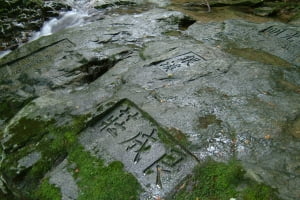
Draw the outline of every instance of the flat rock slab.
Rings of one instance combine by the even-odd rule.
[[[14,52],[1,59],[1,98],[11,102],[11,96],[20,101],[26,99],[31,102],[23,106],[2,123],[1,144],[3,155],[1,166],[5,166],[5,173],[10,174],[12,179],[27,173],[42,160],[60,160],[54,156],[44,157],[48,150],[41,146],[50,142],[57,136],[51,133],[51,128],[63,126],[80,117],[85,116],[79,135],[80,142],[91,154],[109,161],[120,160],[126,169],[134,175],[146,191],[141,197],[145,199],[155,196],[164,196],[172,191],[181,180],[192,171],[197,162],[210,157],[216,160],[225,161],[231,158],[239,159],[252,178],[279,189],[280,197],[287,200],[299,199],[299,150],[300,144],[298,131],[300,114],[299,93],[300,78],[298,57],[299,53],[299,27],[290,26],[277,23],[256,24],[243,21],[226,21],[222,23],[194,24],[185,32],[178,30],[179,22],[185,17],[181,14],[160,9],[154,9],[141,14],[111,16],[86,26],[69,29],[48,37],[43,38],[23,46]],[[283,67],[279,64],[269,64],[229,54],[222,50],[230,48],[261,50],[288,63],[288,67]],[[62,174],[69,179],[71,175],[65,172],[63,163],[55,168],[53,164],[52,182],[60,187],[64,196],[76,198],[77,187],[64,187],[58,175]],[[24,179],[19,184],[7,179],[21,194],[28,177],[23,175]],[[185,145],[174,136],[179,134],[186,137]],[[35,123],[41,124],[38,130],[32,128]],[[167,35],[171,31],[177,31],[177,36]],[[44,132],[44,126],[49,126],[48,132]],[[22,120],[28,124],[21,124]],[[11,72],[12,76],[6,77]]]
[[[279,57],[296,66],[300,67],[300,30],[299,26],[291,26],[279,23],[270,22],[268,23],[259,24],[238,20],[228,20],[228,21],[217,23],[209,23],[207,24],[197,23],[193,25],[187,30],[187,34],[203,42],[211,44],[224,46],[226,48],[251,48],[265,51],[271,54]]]
[[[127,100],[123,100],[117,104],[104,116],[94,125],[81,133],[80,141],[86,149],[102,158],[105,155],[109,155],[112,159],[120,161],[124,164],[126,169],[133,174],[134,174],[144,188],[147,193],[142,195],[141,199],[147,199],[156,196],[164,196],[169,193],[190,173],[197,163],[196,159],[192,157],[190,152],[184,150],[174,142],[176,140],[169,135],[149,116],[146,116],[140,109],[131,102]],[[169,140],[168,145],[161,141],[160,137],[166,138],[164,140]]]

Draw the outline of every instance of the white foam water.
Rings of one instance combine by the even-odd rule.
[[[93,13],[97,12],[97,10],[93,8],[94,0],[69,0],[64,3],[66,3],[72,7],[72,10],[70,11],[65,12],[61,12],[59,17],[55,18],[52,19],[44,23],[44,24],[40,31],[34,33],[30,40],[31,41],[35,40],[43,36],[50,35],[57,32],[67,28],[83,25],[86,21]]]
[[[89,18],[97,18],[97,15],[102,15],[102,12],[98,10],[94,9],[94,5],[98,0],[66,0],[62,2],[68,5],[73,9],[69,11],[65,11],[61,12],[59,16],[55,18],[50,19],[50,20],[45,22],[40,30],[40,31],[33,33],[31,37],[28,42],[30,42],[44,36],[50,35],[57,32],[70,27],[78,26],[94,21]],[[6,55],[12,51],[10,50],[6,50],[4,51],[0,51],[0,58],[4,57]],[[22,44],[19,45],[22,46]]]
[[[45,22],[41,30],[33,34],[33,35],[30,39],[30,41],[32,41],[44,36],[50,35],[61,30],[72,27],[77,26],[79,26],[83,24],[85,20],[83,19],[89,16],[88,15],[88,14],[75,11],[77,10],[72,10],[67,12],[61,13],[60,17],[51,19],[50,21]]]

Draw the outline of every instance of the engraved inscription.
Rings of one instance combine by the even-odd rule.
[[[133,161],[136,163],[140,161],[141,160],[141,156],[143,152],[151,148],[150,141],[156,142],[159,139],[156,139],[154,134],[158,131],[156,129],[152,129],[151,133],[149,135],[145,134],[140,131],[138,134],[133,137],[126,140],[118,144],[123,144],[128,143],[130,144],[126,147],[126,151],[130,150],[135,149],[134,152],[136,153]]]
[[[126,169],[135,175],[142,185],[147,186],[155,187],[166,193],[171,191],[185,175],[190,172],[188,169],[192,169],[196,162],[192,157],[179,146],[175,144],[167,146],[160,141],[159,135],[166,134],[154,121],[147,116],[132,103],[128,100],[124,100],[112,110],[103,116],[101,120],[92,127],[88,129],[82,134],[81,143],[89,149],[92,147],[92,151],[96,154],[99,152],[107,152],[111,157],[124,163]],[[174,140],[170,140],[171,144]]]
[[[13,76],[21,73],[28,70],[29,68],[34,69],[32,68],[37,69],[45,67],[45,65],[51,65],[53,60],[54,60],[55,56],[64,50],[68,49],[74,46],[74,45],[71,41],[67,39],[63,39],[47,46],[39,49],[30,54],[25,56],[18,59],[2,65],[0,68],[0,78],[3,78],[9,75],[9,76]]]
[[[284,39],[293,42],[300,42],[300,32],[298,32],[294,30],[289,29],[285,29],[281,27],[277,26],[271,26],[261,31],[263,33],[266,35],[274,36],[278,38]]]
[[[188,52],[188,53],[183,54],[173,58],[167,60],[159,64],[159,68],[167,73],[171,73],[176,71],[180,71],[185,69],[198,62],[205,60],[204,58],[192,52]]]

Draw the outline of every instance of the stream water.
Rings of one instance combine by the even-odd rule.
[[[103,12],[100,11],[94,8],[93,3],[94,5],[94,0],[68,0],[67,3],[68,4],[72,7],[72,10],[65,12],[61,12],[60,16],[58,18],[54,18],[49,21],[45,22],[43,26],[39,32],[34,33],[30,41],[38,39],[39,37],[49,35],[64,29],[76,26],[79,26],[98,18],[98,17],[102,15]]]
[[[44,36],[50,35],[64,29],[89,23],[98,19],[102,17],[104,11],[98,10],[94,8],[95,0],[68,0],[63,3],[70,5],[72,9],[69,11],[62,11],[58,17],[50,19],[50,20],[45,22],[41,28],[40,31],[33,33],[29,41],[30,42]],[[0,51],[0,58],[6,55],[12,51],[10,50],[6,50],[4,51]],[[20,46],[22,45],[24,44],[20,44]]]

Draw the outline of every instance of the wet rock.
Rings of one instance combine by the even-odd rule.
[[[169,0],[159,0],[161,1],[153,0],[123,0],[125,1],[116,0],[110,1],[112,0],[95,0],[97,1],[93,1],[92,4],[95,8],[100,9],[101,9],[113,6],[128,5],[140,4],[151,3],[155,4],[161,7],[163,7],[169,4],[170,3]]]
[[[254,14],[260,16],[264,17],[269,16],[275,13],[276,9],[275,8],[267,7],[259,7],[254,9]]]
[[[300,109],[299,94],[300,75],[297,62],[298,38],[298,27],[274,23],[255,24],[243,21],[227,21],[223,23],[188,24],[186,31],[180,30],[181,24],[187,19],[180,13],[157,8],[140,14],[109,16],[88,25],[67,30],[38,40],[23,46],[0,60],[0,78],[2,87],[1,94],[3,99],[17,91],[21,97],[36,98],[25,103],[18,95],[12,97],[24,103],[9,118],[5,118],[1,140],[3,156],[1,167],[4,185],[18,197],[30,198],[31,192],[37,188],[40,180],[49,178],[49,182],[57,186],[65,198],[80,198],[82,187],[78,184],[80,169],[73,163],[66,162],[74,149],[82,148],[93,156],[109,165],[115,161],[122,161],[125,170],[131,173],[139,182],[144,191],[140,193],[140,199],[167,196],[193,169],[198,163],[210,157],[216,160],[225,161],[234,158],[240,159],[250,177],[278,189],[281,198],[287,200],[297,199],[299,194],[296,187],[299,183],[299,138],[293,133],[297,133]],[[227,53],[222,48],[226,49],[233,44],[238,49],[254,49],[258,56],[260,51],[264,51],[269,60],[249,59],[249,56]],[[61,176],[72,183],[68,188]],[[275,59],[280,64],[271,63]],[[174,31],[179,34],[166,34]],[[245,50],[244,54],[253,51]]]
[[[272,22],[269,23],[259,24],[236,20],[224,21],[226,22],[205,24],[198,23],[193,25],[187,30],[187,34],[200,41],[222,47],[229,50],[234,48],[242,50],[246,48],[250,48],[256,50],[260,50],[276,56],[292,64],[293,65],[300,66],[299,47],[299,41],[300,30],[298,26],[288,26],[284,24]]]
[[[210,5],[214,6],[227,5],[243,5],[252,6],[263,2],[263,0],[211,0],[209,1]]]
[[[69,161],[65,160],[59,164],[56,169],[51,172],[49,176],[50,176],[49,182],[52,184],[56,185],[58,187],[63,188],[61,189],[62,193],[62,200],[73,200],[78,198],[78,188],[74,179],[72,175],[68,170],[67,165],[68,167],[68,162]]]

